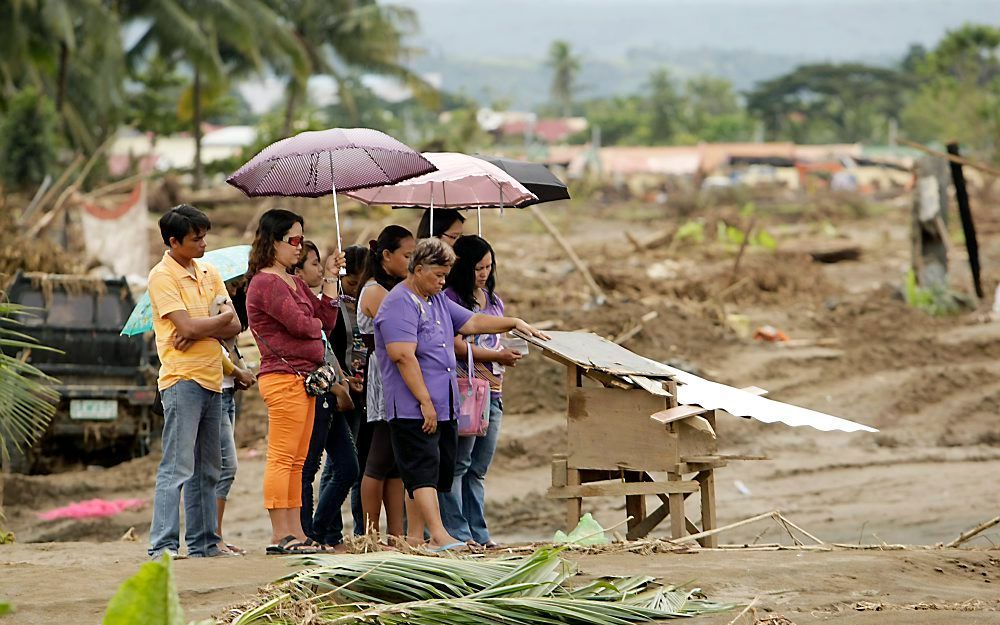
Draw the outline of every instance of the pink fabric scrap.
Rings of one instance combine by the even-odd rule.
[[[74,519],[101,518],[114,516],[128,509],[140,508],[145,505],[146,501],[142,499],[128,499],[106,500],[97,498],[73,503],[66,506],[47,511],[38,515],[41,520],[48,521],[63,519]]]

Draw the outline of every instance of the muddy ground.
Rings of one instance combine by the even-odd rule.
[[[527,212],[487,213],[483,228],[498,252],[499,290],[512,313],[564,330],[587,329],[613,338],[630,329],[650,310],[659,315],[624,345],[637,352],[733,386],[760,385],[771,397],[879,427],[879,434],[828,433],[719,416],[720,443],[725,453],[766,455],[770,460],[733,463],[717,473],[719,523],[724,524],[776,509],[826,542],[933,545],[998,514],[994,477],[1000,469],[1000,323],[986,319],[1000,272],[1000,223],[991,220],[989,199],[975,201],[988,302],[953,317],[935,318],[907,306],[899,294],[910,256],[909,198],[864,203],[852,198],[813,199],[758,203],[755,224],[778,240],[778,251],[749,245],[735,269],[738,248],[715,238],[720,221],[745,229],[751,221],[734,206],[700,208],[682,216],[676,208],[634,203],[601,206],[582,202],[543,208],[591,267],[609,301],[596,307],[582,279],[552,240]],[[580,564],[592,573],[648,573],[676,583],[692,580],[713,598],[746,603],[758,596],[761,618],[771,609],[796,623],[999,623],[1000,531],[995,528],[969,542],[966,550],[714,552],[682,554],[584,556]],[[82,622],[96,622],[114,587],[142,563],[150,507],[105,520],[40,522],[37,513],[83,498],[151,498],[157,458],[152,456],[107,469],[87,467],[50,476],[9,476],[6,481],[6,521],[19,543],[0,547],[0,596],[10,597],[21,609],[9,622],[56,623],[71,609]],[[534,354],[507,375],[503,440],[488,481],[489,514],[495,538],[506,543],[547,539],[562,523],[563,507],[545,499],[551,455],[563,447],[563,368]],[[229,539],[260,554],[270,532],[261,504],[265,418],[258,395],[245,396],[238,431],[241,464],[225,519]],[[282,573],[283,564],[255,555],[247,563],[179,561],[178,580],[189,619],[214,614]],[[417,224],[417,212],[350,212],[344,223],[348,238],[370,238],[383,223]],[[215,208],[212,246],[240,242],[254,207]],[[732,530],[721,538],[723,543],[792,544],[785,531],[769,521]],[[703,221],[703,241],[673,239],[640,251],[627,235],[641,244],[694,219]],[[331,226],[328,202],[301,202],[309,234],[323,241]],[[624,501],[588,500],[585,506],[607,527],[624,521]],[[770,323],[792,337],[789,346],[755,342],[740,331]],[[808,251],[858,246],[861,258],[829,265],[813,262]],[[961,239],[950,250],[954,288],[972,290]],[[118,540],[134,526],[138,542]],[[728,623],[734,614],[695,622]]]

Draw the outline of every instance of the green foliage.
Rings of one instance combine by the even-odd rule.
[[[898,70],[868,66],[856,63],[824,64],[803,65],[784,75],[757,85],[747,96],[747,110],[762,120],[770,137],[790,140],[800,143],[884,141],[889,119],[897,117],[904,104],[906,93],[911,84],[910,78]]]
[[[184,625],[183,610],[180,604],[173,578],[171,561],[168,555],[164,554],[161,560],[143,564],[138,573],[124,582],[110,601],[102,621],[102,625]]]
[[[703,221],[687,221],[679,227],[673,239],[680,243],[686,242],[701,243],[704,241],[704,232],[705,226]]]
[[[6,302],[0,302],[0,346],[6,349],[0,353],[0,460],[5,467],[10,463],[10,451],[33,443],[46,428],[55,411],[59,395],[51,386],[56,380],[46,375],[33,366],[12,354],[16,350],[27,349],[57,351],[37,344],[35,339],[17,330],[20,324],[17,318],[29,314],[30,309]]]
[[[39,185],[55,164],[56,156],[56,118],[51,102],[32,87],[20,92],[11,102],[9,110],[0,124],[0,180],[13,189],[27,191]]]
[[[1000,27],[981,25],[968,25],[948,33],[935,49],[913,63],[920,86],[902,114],[902,126],[909,136],[919,141],[956,140],[967,150],[984,153],[995,160],[1000,160],[1000,54]]]
[[[937,286],[928,288],[919,286],[917,280],[915,272],[911,269],[906,275],[904,281],[904,298],[908,305],[933,316],[945,316],[958,313],[962,307],[959,299],[945,287]]]
[[[185,81],[165,58],[158,55],[153,57],[145,67],[135,75],[136,89],[127,96],[129,109],[126,120],[139,131],[152,133],[154,137],[172,134],[182,128],[177,112],[182,87]]]
[[[8,602],[4,601],[0,601],[0,616],[8,615],[14,612],[13,606]]]

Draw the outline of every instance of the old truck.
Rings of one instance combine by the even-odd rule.
[[[95,278],[90,276],[31,273],[18,273],[7,288],[7,297],[11,302],[34,308],[32,315],[21,318],[22,330],[40,343],[62,351],[30,350],[19,355],[56,380],[60,397],[56,413],[44,434],[31,448],[12,454],[12,469],[19,472],[48,472],[67,464],[109,465],[146,454],[162,430],[162,422],[153,409],[155,394],[155,352],[148,338],[120,336],[119,331],[136,303],[124,278]]]

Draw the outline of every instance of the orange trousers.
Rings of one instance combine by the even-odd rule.
[[[302,379],[293,374],[272,373],[259,377],[258,384],[268,412],[267,452],[263,488],[265,509],[280,509],[299,508],[302,504],[302,477],[303,467],[308,451],[315,413],[315,398],[306,395]]]

